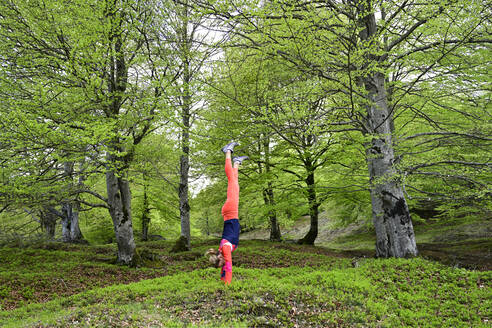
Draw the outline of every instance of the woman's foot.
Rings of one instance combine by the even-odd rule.
[[[237,142],[233,141],[232,142],[226,145],[222,148],[222,150],[224,153],[228,153],[226,152],[229,151],[232,153],[235,146],[240,145]]]
[[[243,161],[247,159],[249,159],[249,157],[247,156],[238,156],[240,157],[235,157],[234,156],[233,161],[234,165],[236,163],[242,164]]]

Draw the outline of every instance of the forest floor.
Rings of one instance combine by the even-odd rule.
[[[360,246],[371,243],[371,233],[361,226],[329,240],[322,240],[323,246],[303,246],[288,242],[275,243],[259,240],[242,240],[233,257],[234,263],[233,284],[225,287],[218,278],[218,269],[210,268],[203,254],[208,248],[217,246],[218,239],[198,239],[192,241],[192,251],[176,254],[170,253],[173,241],[156,241],[137,244],[144,261],[140,267],[130,268],[113,264],[116,245],[70,245],[52,242],[17,245],[0,248],[0,327],[278,327],[398,327],[402,326],[457,327],[490,327],[492,302],[492,272],[490,268],[491,238],[465,236],[466,227],[452,229],[454,237],[445,237],[439,227],[423,227],[416,226],[417,237],[425,242],[418,245],[422,256],[412,259],[376,259],[372,257],[374,251]],[[461,257],[467,254],[486,254],[488,260],[462,264]],[[480,228],[475,230],[487,231],[488,227],[485,223]],[[288,237],[296,238],[292,228]],[[438,253],[433,261],[432,251]]]
[[[472,222],[457,221],[444,223],[437,221],[420,222],[414,225],[419,255],[427,259],[436,260],[442,263],[453,266],[479,270],[492,270],[492,218],[486,218]],[[340,252],[347,255],[373,257],[375,253],[375,234],[373,228],[362,222],[356,222],[343,226],[331,219],[327,213],[322,212],[319,219],[319,233],[315,245],[334,251]],[[294,242],[304,236],[309,231],[309,216],[304,216],[291,226],[281,229],[283,240]],[[258,229],[241,234],[241,240],[269,240],[269,229]]]

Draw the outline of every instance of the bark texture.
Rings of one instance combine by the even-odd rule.
[[[190,63],[190,43],[188,29],[188,8],[184,4],[182,14],[182,24],[180,28],[181,47],[183,67],[183,74],[181,115],[182,121],[181,146],[182,153],[180,159],[180,181],[178,190],[181,227],[181,235],[176,243],[176,247],[183,250],[191,250],[190,241],[191,237],[190,220],[189,189],[189,164],[190,142],[190,132],[191,122],[190,118],[191,106],[191,95],[190,84],[191,80]],[[183,248],[183,242],[185,245]]]
[[[62,204],[61,220],[62,234],[62,241],[66,243],[87,243],[83,237],[82,233],[79,226],[79,206],[77,201],[72,202],[67,202]]]
[[[188,192],[189,190],[188,186],[189,172],[189,147],[187,146],[182,149],[184,153],[181,157],[180,162],[180,168],[181,172],[180,176],[179,193],[180,210],[181,232],[181,238],[176,242],[181,243],[184,237],[187,250],[191,249],[190,248],[190,209]]]
[[[116,240],[118,248],[117,255],[117,263],[133,266],[137,264],[137,256],[132,224],[130,185],[127,178],[127,172],[133,156],[133,149],[129,146],[125,149],[124,143],[119,136],[121,132],[116,126],[113,131],[113,136],[107,143],[108,149],[106,173],[107,199],[110,214],[113,222]],[[114,50],[109,57],[109,68],[107,76],[108,81],[108,91],[111,101],[105,109],[106,116],[113,120],[120,120],[120,110],[124,101],[124,95],[128,85],[128,64],[125,57],[125,38],[120,28],[124,13],[115,2],[108,5],[108,20],[115,32],[109,34],[109,41]],[[138,144],[149,127],[147,126],[139,133],[132,129],[133,145]]]
[[[67,201],[62,203],[61,219],[62,235],[62,241],[66,243],[72,243],[85,242],[81,233],[79,225],[78,214],[80,206],[77,200],[72,201]],[[66,162],[64,165],[64,173],[67,183],[69,190],[73,187],[73,182],[74,162]]]
[[[71,224],[73,212],[72,210],[72,206],[68,203],[64,203],[62,206],[62,217],[61,221],[62,233],[62,241],[66,243],[72,242],[71,241]]]
[[[71,240],[70,233],[70,223],[71,211],[71,207],[69,204],[65,203],[62,206],[62,217],[61,221],[62,235],[62,241],[68,244]]]
[[[376,232],[376,257],[405,257],[418,255],[411,218],[407,203],[393,167],[394,159],[394,152],[392,142],[390,124],[391,117],[385,100],[384,77],[380,74],[375,74],[371,80],[366,80],[365,85],[369,92],[371,103],[368,107],[368,117],[367,124],[373,131],[373,140],[367,145],[366,154],[371,185],[371,196],[373,219]]]
[[[405,257],[418,255],[413,228],[409,210],[402,188],[398,180],[394,164],[395,157],[392,139],[393,125],[393,118],[392,111],[389,106],[388,96],[385,83],[386,77],[381,71],[373,70],[359,79],[359,84],[363,85],[366,91],[366,114],[365,123],[366,131],[372,140],[366,144],[366,157],[371,185],[372,214],[376,232],[376,257]],[[378,48],[376,19],[371,9],[371,1],[358,2],[359,25],[362,29],[358,35],[368,49],[366,57],[368,63],[375,63],[378,59],[375,53]]]
[[[117,176],[113,170],[111,170],[106,173],[106,180],[108,200],[109,210],[113,223],[118,250],[117,259],[118,263],[129,265],[134,265],[135,263],[136,247],[133,232],[131,212],[131,197],[129,183],[126,178]]]
[[[71,242],[74,243],[87,243],[83,236],[79,226],[79,211],[80,205],[79,207],[78,202],[75,202],[75,203],[72,214],[71,221],[70,230],[70,234]]]

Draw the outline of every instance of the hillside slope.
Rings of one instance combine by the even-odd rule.
[[[488,270],[492,269],[492,218],[484,218],[473,222],[457,220],[445,223],[436,221],[416,224],[414,228],[418,247],[420,255],[430,259],[437,260],[449,265],[465,267],[472,269]],[[343,226],[330,218],[328,213],[322,212],[319,219],[319,234],[314,245],[342,252],[349,252],[357,256],[374,256],[375,234],[370,223],[358,222]],[[309,217],[305,216],[298,219],[292,227],[281,227],[283,241],[294,241],[303,237],[309,231]],[[269,240],[269,229],[258,229],[241,234],[241,240],[252,240],[256,239]]]
[[[362,258],[354,259],[343,254],[329,251],[322,247],[244,240],[234,254],[233,285],[225,286],[219,279],[219,269],[209,268],[203,254],[206,249],[217,244],[217,240],[193,240],[193,251],[171,255],[172,242],[162,241],[139,244],[139,249],[155,255],[144,267],[132,269],[110,264],[105,261],[114,250],[113,246],[91,246],[51,244],[49,249],[25,248],[1,248],[1,259],[9,259],[0,269],[1,286],[0,309],[0,327],[254,327],[489,327],[490,318],[492,278],[491,272],[474,271],[446,266],[420,258],[408,259],[384,259]],[[5,290],[15,282],[15,289]],[[9,299],[10,308],[6,306],[4,299]]]

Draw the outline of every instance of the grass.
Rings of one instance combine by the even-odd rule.
[[[208,268],[208,261],[202,256],[205,250],[218,244],[217,240],[199,241],[193,245],[193,251],[177,254],[168,253],[174,242],[151,242],[139,245],[139,252],[153,256],[154,260],[148,261],[141,267],[134,269],[113,264],[115,249],[114,245],[104,246],[67,245],[59,243],[50,243],[35,245],[28,248],[0,248],[0,309],[8,310],[34,302],[45,302],[60,296],[68,296],[82,292],[89,289],[117,284],[126,284],[144,279],[149,279],[184,272]],[[273,244],[268,244],[270,251],[264,254],[261,242],[246,242],[248,251],[241,252],[242,256],[235,259],[235,267],[245,266],[250,268],[277,267],[288,267],[294,264],[312,266],[322,263],[326,264],[332,262],[331,258],[317,254],[320,250],[313,248],[301,259],[293,252],[285,250],[289,247],[281,243]]]
[[[0,298],[3,309],[0,313],[0,326],[9,327],[254,327],[490,327],[492,300],[492,271],[476,271],[452,267],[422,258],[406,259],[390,259],[358,258],[323,248],[257,241],[243,241],[233,256],[235,262],[232,286],[224,286],[218,279],[218,269],[208,268],[206,259],[202,255],[207,248],[217,244],[217,240],[200,240],[193,243],[193,251],[175,255],[168,253],[173,243],[163,241],[140,244],[138,248],[154,255],[143,267],[132,269],[111,264],[115,246],[69,246],[60,244],[40,245],[33,248],[0,248]]]

